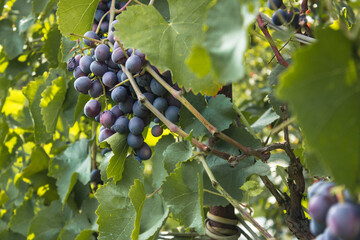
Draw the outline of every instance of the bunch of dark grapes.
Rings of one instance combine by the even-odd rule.
[[[152,155],[152,151],[148,144],[144,142],[143,132],[152,121],[156,124],[151,129],[152,134],[156,137],[162,136],[163,128],[159,125],[160,120],[152,115],[150,111],[138,100],[126,74],[121,69],[121,65],[125,65],[125,67],[135,78],[140,89],[145,96],[154,107],[164,114],[167,119],[175,124],[179,119],[178,113],[181,106],[181,103],[168,93],[164,87],[148,73],[143,70],[143,65],[146,63],[145,54],[136,49],[124,49],[119,41],[113,35],[115,20],[111,24],[111,32],[103,34],[105,39],[101,44],[84,38],[84,44],[91,48],[87,55],[76,55],[68,61],[68,70],[73,72],[75,79],[74,86],[77,91],[83,94],[88,94],[93,98],[84,105],[84,113],[87,117],[92,118],[101,123],[99,135],[99,142],[103,141],[115,133],[127,134],[127,143],[134,150],[136,158],[140,161],[149,159]],[[110,2],[102,0],[99,4],[97,12],[102,10],[101,15],[109,6]],[[85,33],[85,37],[98,40],[102,40],[100,36],[93,31],[89,31]],[[178,89],[171,81],[171,74],[165,72],[162,76],[169,84]],[[112,107],[102,106],[99,100],[100,97],[105,97]],[[112,49],[106,44],[108,41],[114,44]],[[99,21],[98,17],[95,16],[95,21]],[[118,4],[117,9],[123,5]],[[159,73],[157,69],[153,67],[154,70]]]
[[[282,0],[268,0],[267,3],[268,7],[272,10],[276,10],[275,11],[272,16],[272,21],[274,25],[280,26],[285,24],[289,24],[295,28],[297,28],[300,26],[299,23],[301,21],[305,21],[306,23],[306,18],[304,14],[300,16],[299,11],[300,13],[299,9],[295,8],[291,8],[290,10],[285,10],[284,11],[285,7]]]
[[[356,203],[355,199],[352,198],[347,190],[343,191],[338,197],[333,194],[331,190],[335,186],[332,182],[319,181],[310,186],[308,195],[309,201],[308,205],[309,213],[312,218],[310,224],[310,231],[316,236],[316,240],[360,240],[360,205]]]

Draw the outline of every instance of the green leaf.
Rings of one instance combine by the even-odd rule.
[[[135,210],[136,214],[134,225],[134,229],[131,235],[131,239],[134,240],[138,240],[139,238],[140,226],[140,222],[142,214],[142,210],[146,199],[146,195],[145,188],[143,184],[139,179],[135,179],[134,185],[130,188],[129,194],[130,200]]]
[[[6,19],[0,21],[0,36],[2,36],[0,39],[0,43],[3,47],[3,51],[5,52],[7,56],[10,60],[13,59],[22,53],[23,49],[24,42],[23,38],[19,35],[19,33],[14,31],[12,27],[12,22]]]
[[[29,225],[31,220],[34,216],[34,208],[33,204],[31,200],[25,200],[21,205],[21,206],[17,208],[14,214],[11,218],[9,224],[9,228],[13,231],[22,234],[23,236],[27,236]]]
[[[67,83],[64,77],[60,76],[52,81],[51,85],[48,86],[41,94],[42,98],[40,102],[41,112],[46,129],[46,131],[52,133],[55,131],[58,118],[63,102],[64,102],[67,89]]]
[[[197,77],[200,78],[204,77],[212,71],[212,67],[211,60],[209,54],[205,48],[201,46],[197,45],[195,45],[192,49],[190,53],[190,54],[186,60],[186,63],[191,70],[192,71],[197,74]]]
[[[220,94],[215,97],[211,98],[207,104],[203,96],[199,94],[194,96],[192,93],[187,93],[185,97],[206,119],[220,131],[227,129],[235,118],[236,118],[236,114],[233,109],[232,104],[229,98],[222,94]],[[208,131],[198,119],[187,109],[185,107],[181,108],[179,113],[180,117],[180,125],[184,131],[189,132],[193,129],[193,136],[201,136],[205,133],[211,136],[211,135]]]
[[[77,0],[75,3],[71,0],[60,0],[58,4],[58,8],[56,13],[58,17],[59,23],[59,29],[63,36],[70,37],[70,33],[74,33],[82,35],[87,31],[91,30],[95,13],[99,0]],[[77,39],[77,37],[73,37],[71,38]]]
[[[219,1],[209,10],[206,22],[207,27],[206,38],[204,44],[210,56],[213,67],[217,76],[224,84],[235,82],[244,77],[245,71],[244,66],[244,54],[248,46],[248,28],[253,22],[258,13],[259,1],[248,1],[229,0],[225,1]]]
[[[171,70],[173,77],[180,86],[184,86],[188,90],[192,89],[196,93],[201,92],[213,95],[218,91],[221,85],[212,72],[199,79],[196,74],[192,72],[185,62],[193,45],[199,44],[204,37],[202,26],[204,22],[208,5],[212,1],[208,0],[200,0],[196,1],[188,0],[179,1],[173,0],[168,0],[169,5],[170,17],[168,21],[152,6],[145,5],[128,7],[127,10],[118,16],[119,23],[115,25],[116,30],[115,35],[121,40],[125,47],[131,47],[139,49],[146,54],[148,60],[154,65],[162,71]]]
[[[24,17],[29,15],[31,12],[31,1],[25,0],[16,0],[13,6],[12,5],[12,10],[16,12],[17,12],[18,16]]]
[[[167,147],[173,143],[174,143],[175,140],[172,134],[168,135],[163,135],[154,148],[153,154],[151,159],[153,164],[152,172],[153,174],[153,185],[155,189],[159,188],[167,175],[168,175],[167,172],[164,167],[164,158],[165,158],[163,154]]]
[[[84,107],[86,103],[90,100],[91,97],[88,95],[82,94],[78,94],[78,98],[75,110],[74,118],[74,122],[79,120],[82,115],[84,111]]]
[[[44,52],[46,58],[50,64],[50,67],[56,67],[58,64],[58,54],[60,47],[61,39],[61,35],[57,24],[53,24],[55,25],[52,25],[48,33],[47,32],[47,37],[42,48],[42,52]]]
[[[90,178],[90,173],[91,161],[88,140],[83,139],[72,144],[60,155],[50,160],[49,169],[49,176],[56,178],[57,180],[56,184],[58,188],[58,192],[64,205],[69,195],[78,178],[84,185],[89,182]]]
[[[308,144],[315,153],[319,155],[324,164],[328,167],[337,184],[345,184],[347,188],[354,190],[359,187],[360,179],[360,152],[356,150],[360,144],[360,117],[355,109],[360,109],[360,82],[356,68],[358,64],[353,57],[354,46],[352,42],[345,37],[342,32],[328,29],[318,32],[318,42],[298,51],[294,56],[294,65],[287,70],[282,76],[278,92],[280,98],[289,102],[290,108],[296,116]],[[326,61],[322,60],[326,55]]]
[[[0,239],[9,240],[26,240],[26,237],[21,235],[17,233],[12,232],[8,230],[4,230],[0,232]]]
[[[100,204],[96,212],[99,217],[97,221],[99,225],[99,240],[114,240],[131,239],[131,235],[134,228],[135,217],[136,213],[130,201],[129,194],[130,189],[136,179],[143,180],[143,165],[138,162],[135,158],[128,158],[125,163],[125,169],[123,178],[115,184],[115,183],[111,181],[104,185],[100,186],[95,195]]]
[[[203,204],[203,183],[202,179],[203,171],[203,167],[196,160],[189,162],[181,162],[178,168],[167,177],[162,187],[162,195],[174,217],[176,219],[187,228],[194,228],[200,235],[205,233],[204,225]]]
[[[41,13],[45,8],[50,0],[35,0],[37,1],[32,1],[32,11],[37,14]]]
[[[49,84],[46,80],[49,74],[45,73],[44,74],[44,75],[35,79],[35,81],[30,82],[23,90],[24,95],[26,96],[29,102],[30,110],[32,117],[34,126],[35,138],[35,142],[38,143],[42,143],[46,142],[52,137],[51,134],[47,133],[46,130],[41,113],[41,109],[40,105],[41,99],[41,94],[46,88]]]
[[[70,39],[63,37],[61,38],[60,55],[61,53],[60,61],[62,62],[66,62],[73,56],[74,52],[69,52],[73,49],[72,48],[76,46],[76,41],[71,41]]]
[[[91,239],[92,234],[97,231],[89,229],[84,229],[86,230],[81,231],[79,235],[74,239],[77,240],[87,240]]]
[[[67,221],[69,221],[72,215],[71,211],[66,204],[64,209],[60,201],[53,201],[49,207],[44,208],[39,211],[31,221],[28,233],[28,235],[33,234],[35,235],[35,239],[40,240],[57,240],[57,237]]]
[[[122,178],[125,163],[129,147],[127,143],[127,135],[121,134],[116,133],[107,139],[105,141],[110,144],[112,150],[114,154],[111,158],[108,165],[106,169],[106,174],[108,179],[112,177],[115,182],[120,181]]]
[[[258,196],[263,190],[263,188],[261,188],[258,182],[253,180],[248,180],[250,181],[247,181],[239,188],[244,191],[251,197]]]
[[[271,108],[267,110],[266,110],[263,115],[252,124],[251,127],[254,131],[256,133],[260,132],[263,128],[267,126],[276,120],[280,118],[274,111],[273,112]]]
[[[34,23],[35,19],[35,18],[31,16],[23,19],[19,22],[19,32],[22,33],[26,32],[32,25]]]
[[[164,166],[166,170],[169,174],[174,170],[179,162],[183,162],[188,160],[192,155],[192,147],[189,141],[184,141],[180,142],[176,142],[168,146],[164,152],[163,151],[164,161]]]

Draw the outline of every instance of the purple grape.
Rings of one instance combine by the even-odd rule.
[[[93,98],[97,98],[103,94],[103,87],[99,80],[95,80],[92,82],[92,86],[88,92],[89,95]]]
[[[170,121],[174,123],[178,122],[179,118],[178,111],[179,113],[179,108],[175,106],[170,106],[166,109],[165,113],[165,117]]]
[[[129,129],[132,134],[136,135],[140,135],[144,129],[145,125],[144,126],[144,122],[141,118],[137,117],[134,117],[130,119],[129,124]]]
[[[103,2],[104,1],[100,1],[97,7],[99,9],[105,12],[109,10],[108,6],[106,6],[108,5]]]
[[[82,71],[87,74],[91,73],[90,67],[91,63],[95,60],[93,58],[87,55],[85,56],[84,56],[80,59],[79,66]]]
[[[134,103],[134,99],[130,96],[128,96],[126,100],[127,101],[121,102],[120,102],[118,106],[119,106],[120,110],[125,113],[125,114],[130,113],[132,112],[132,108]]]
[[[99,116],[101,109],[101,103],[98,101],[94,99],[91,99],[85,104],[84,109],[84,114],[88,117],[93,118],[97,117],[98,114]]]
[[[311,198],[312,196],[316,195],[318,191],[320,186],[326,182],[324,181],[319,181],[311,185],[308,189],[308,198]]]
[[[99,124],[100,122],[100,112],[95,118],[95,119]],[[103,127],[102,125],[101,127]]]
[[[152,105],[155,99],[155,95],[150,92],[147,92],[143,93],[143,94]]]
[[[96,32],[98,25],[94,20],[92,27],[92,31],[95,32]]]
[[[158,97],[154,100],[153,105],[154,107],[161,112],[164,112],[168,107],[168,103],[166,99],[161,97]]]
[[[136,82],[137,82],[139,86],[145,87],[150,86],[150,83],[152,79],[153,79],[151,75],[147,73],[144,74],[136,78]]]
[[[114,45],[114,49],[120,48],[120,45],[118,44],[118,40],[117,42],[115,38],[114,37],[115,42]]]
[[[85,73],[79,68],[81,67],[77,66],[74,71],[73,74],[73,75],[76,79],[80,77],[86,76],[89,75]]]
[[[125,133],[129,132],[129,128],[128,127],[129,123],[129,119],[125,116],[120,116],[115,122],[111,128],[112,130],[117,132],[121,134],[125,134]]]
[[[126,61],[126,57],[124,53],[121,48],[116,48],[113,52],[111,56],[112,61],[117,64],[124,64]]]
[[[115,115],[109,110],[105,110],[100,116],[100,122],[103,126],[107,128],[111,128],[111,127],[114,123],[116,119]]]
[[[84,36],[90,38],[98,40],[100,40],[100,37],[93,31],[89,31],[85,33]],[[95,42],[92,41],[84,38],[83,40],[85,45],[89,46],[90,47],[96,47],[96,46]]]
[[[134,53],[136,56],[137,54],[138,58],[139,56],[143,65],[146,61],[145,56],[146,55],[139,50],[137,48]]]
[[[182,105],[181,102],[174,97],[170,94],[169,93],[166,97],[167,101],[169,106],[175,106],[179,108],[181,108]]]
[[[155,122],[153,123],[160,123],[160,119],[156,117],[155,117],[153,121]]]
[[[149,110],[137,100],[133,105],[132,110],[134,114],[138,117],[142,117],[140,118],[146,117],[147,114],[148,116]]]
[[[283,25],[286,21],[287,17],[287,12],[282,9],[279,9],[275,11],[272,16],[272,20],[273,24],[279,26]]]
[[[99,142],[102,142],[103,141],[114,134],[115,132],[112,130],[105,128],[104,130],[100,131],[99,136]]]
[[[117,103],[126,101],[128,94],[126,88],[122,86],[119,86],[114,89],[113,89],[111,93],[111,97],[113,101],[117,102]]]
[[[152,151],[151,148],[147,145],[149,144],[144,143],[143,144],[140,148],[136,150],[136,155],[142,160],[146,160],[150,159],[152,155]]]
[[[309,213],[314,220],[319,223],[325,223],[326,219],[326,216],[329,209],[334,203],[330,197],[323,195],[314,195],[309,201],[308,205]]]
[[[122,72],[121,77],[121,81],[119,82],[122,82],[128,79],[127,75],[126,74]],[[126,86],[130,86],[131,85],[130,82],[127,82],[123,84]]]
[[[113,45],[115,43],[114,34],[115,33],[111,32],[108,34],[108,38],[109,40]]]
[[[316,222],[314,219],[311,219],[310,222],[310,229],[311,233],[315,235],[316,236],[322,233],[323,233],[323,232],[326,227],[326,225],[321,223]]]
[[[84,94],[88,94],[88,92],[92,86],[92,82],[91,81],[88,77],[84,76],[77,78],[74,83],[74,86],[77,91]]]
[[[283,1],[281,0],[268,0],[267,3],[267,7],[268,5],[269,9],[274,10],[281,8],[282,4],[283,6]]]
[[[110,51],[109,47],[108,46],[104,44],[102,44],[98,45],[95,49],[95,57],[98,61],[102,61],[103,62],[108,59],[109,59],[111,54]]]
[[[73,72],[76,66],[76,64],[75,57],[74,59],[73,57],[69,59],[67,63],[67,70],[71,72],[72,70]]]
[[[127,141],[128,145],[134,149],[134,150],[138,149],[143,145],[144,141],[144,139],[142,135],[135,135],[131,133],[129,133],[127,137]]]
[[[102,77],[103,84],[108,87],[111,88],[113,87],[118,83],[116,75],[114,72],[109,71],[105,73]]]
[[[140,57],[136,55],[131,55],[126,61],[125,66],[128,71],[133,74],[134,74],[140,71],[142,66],[142,62]]]
[[[115,70],[119,69],[119,68],[118,64],[114,63],[110,57],[109,59],[104,62],[108,65],[108,67]]]
[[[162,135],[163,131],[163,129],[158,125],[154,125],[151,130],[152,135],[155,137],[160,137]]]
[[[100,170],[98,169],[94,169],[91,171],[90,180],[92,182],[96,182],[94,183],[100,184],[102,182],[101,179]]]
[[[108,31],[109,24],[108,21],[103,21],[100,26],[100,31],[104,33],[107,33]]]
[[[118,105],[114,105],[116,106],[113,106],[110,110],[114,115],[116,118],[120,118],[119,117],[124,115],[124,113],[119,109]]]
[[[155,79],[152,79],[150,85],[151,90],[154,94],[158,96],[162,96],[166,94],[167,90]]]
[[[359,207],[354,204],[350,203],[337,203],[330,208],[326,218],[326,222],[328,227],[331,234],[340,238],[347,239],[354,239],[360,232],[360,214]]]
[[[107,65],[103,62],[97,61],[93,61],[90,66],[90,69],[92,73],[96,76],[102,77],[108,70]]]
[[[111,31],[115,32],[113,31],[115,31],[114,25],[119,22],[118,20],[114,20],[111,24]]]
[[[82,55],[79,54],[75,56],[76,66],[79,66],[80,59],[82,58]]]
[[[102,17],[105,13],[103,10],[99,9],[97,9],[95,13],[95,14],[94,18],[96,22],[99,22],[100,21]]]

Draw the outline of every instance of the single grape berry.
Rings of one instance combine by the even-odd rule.
[[[115,132],[115,131],[105,128],[104,130],[100,131],[99,136],[99,142],[101,142],[105,140],[109,137],[113,135]]]
[[[92,82],[92,86],[88,92],[88,93],[92,98],[96,98],[102,95],[103,93],[103,87],[99,80],[96,80]]]
[[[119,103],[119,105],[118,105],[120,110],[125,113],[125,114],[130,113],[132,112],[132,108],[134,103],[134,99],[130,96],[128,95],[127,99],[124,101]]]
[[[158,97],[154,100],[153,105],[154,107],[161,112],[164,112],[168,107],[168,103],[166,99],[161,97]]]
[[[139,86],[144,87],[150,86],[150,83],[152,79],[153,79],[151,75],[147,73],[144,74],[136,78],[136,82],[137,82]]]
[[[67,65],[67,70],[70,71],[74,71],[75,67],[76,67],[76,63],[75,58],[73,58],[73,57],[69,59]]]
[[[311,185],[308,189],[308,198],[312,198],[315,194],[316,195],[318,190],[321,185],[325,183],[325,181],[319,181]]]
[[[136,48],[134,53],[136,53],[134,54],[141,58],[142,63],[143,65],[146,61],[145,56],[146,55],[139,50],[137,49]]]
[[[150,147],[149,147],[147,143],[143,143],[143,144],[140,148],[135,151],[137,156],[142,160],[146,160],[150,159],[152,155],[152,151]]]
[[[143,93],[143,94],[152,105],[156,97],[155,96],[155,95],[150,92],[147,92]]]
[[[104,62],[108,65],[108,67],[115,70],[119,69],[119,68],[118,64],[114,63],[110,57],[109,59]]]
[[[107,65],[103,62],[97,61],[93,61],[90,66],[90,69],[92,73],[96,76],[102,77],[108,70],[108,69]]]
[[[144,126],[144,122],[141,118],[137,117],[134,117],[130,119],[129,124],[129,129],[132,134],[136,135],[140,135],[144,129],[145,125]]]
[[[116,48],[112,53],[111,58],[114,63],[119,64],[124,64],[126,61],[126,57],[124,53],[121,48]]]
[[[134,74],[140,71],[142,66],[142,62],[140,57],[136,55],[131,55],[126,61],[125,66],[128,71],[133,74]]]
[[[144,143],[144,139],[142,135],[135,135],[131,133],[129,133],[127,137],[127,142],[129,146],[136,150],[136,149],[140,148],[143,144]]]
[[[152,135],[155,137],[160,137],[162,135],[163,131],[163,129],[158,125],[154,125],[151,130]]]
[[[98,115],[100,114],[101,108],[101,104],[98,100],[92,99],[85,104],[84,109],[84,113],[87,117],[94,118]]]
[[[150,84],[150,88],[153,93],[158,96],[164,96],[167,91],[156,79],[152,79]]]
[[[89,74],[84,73],[80,68],[78,65],[73,72],[73,75],[75,79],[76,79],[83,76],[87,76]]]
[[[310,199],[308,205],[309,213],[313,219],[319,223],[323,224],[326,220],[326,216],[329,209],[334,203],[330,197],[322,195],[316,195]]]
[[[182,105],[180,101],[175,98],[175,97],[170,94],[169,93],[166,97],[167,101],[169,106],[175,106],[179,108],[181,108]]]
[[[133,105],[133,106],[132,110],[134,114],[138,117],[144,118],[145,117],[149,114],[149,110],[142,104],[137,99]]]
[[[95,13],[94,19],[97,23],[98,22],[100,21],[102,17],[105,13],[103,10],[99,9],[97,9]]]
[[[119,108],[118,105],[113,106],[110,110],[115,116],[117,120],[118,117],[125,115],[124,114]]]
[[[85,33],[84,36],[90,38],[98,40],[100,40],[100,37],[93,31],[89,31]],[[90,47],[96,47],[96,46],[95,42],[92,41],[84,38],[83,40],[85,45],[89,46]]]
[[[104,156],[107,154],[107,153],[112,151],[112,149],[110,148],[104,148],[103,150],[102,148],[101,155]]]
[[[166,109],[165,113],[165,117],[169,120],[174,123],[178,122],[179,118],[179,117],[178,113],[180,109],[178,107],[174,106],[170,106]]]
[[[117,86],[119,87],[114,88],[111,93],[111,97],[113,101],[117,102],[117,103],[126,101],[126,100],[128,96],[128,94],[126,88],[122,86]]]
[[[283,5],[283,1],[281,0],[268,0],[267,3],[267,7],[268,5],[269,9],[274,10],[278,9]]]
[[[117,132],[121,134],[125,134],[125,133],[129,132],[129,128],[128,127],[129,123],[129,119],[125,116],[119,116],[121,117],[117,118],[115,122],[111,128],[112,130]]]
[[[319,223],[317,222],[313,219],[311,219],[310,222],[310,229],[311,233],[315,235],[316,236],[320,234],[325,230],[326,226],[324,223]]]
[[[81,58],[79,62],[79,66],[82,71],[87,74],[91,73],[90,67],[91,63],[95,60],[93,58],[87,55]]]
[[[95,49],[95,57],[98,61],[102,61],[103,62],[108,59],[109,59],[111,52],[110,54],[110,50],[108,46],[104,44],[102,44],[98,45]]]
[[[105,110],[100,116],[100,122],[103,126],[107,128],[111,128],[111,127],[114,123],[116,119],[115,115],[109,110]]]
[[[102,80],[105,86],[106,86],[110,88],[114,87],[118,82],[117,79],[116,74],[113,72],[109,71],[107,72],[102,76]]]
[[[92,82],[91,81],[88,77],[84,76],[77,78],[74,83],[74,86],[77,91],[84,94],[88,94],[88,92],[92,86]]]
[[[109,22],[107,21],[103,21],[100,26],[100,31],[104,33],[107,33],[109,25]]]
[[[119,22],[118,20],[114,20],[111,24],[111,31],[115,31],[114,25]]]
[[[283,25],[286,21],[288,17],[287,16],[287,12],[282,9],[279,9],[275,11],[272,16],[272,20],[273,24],[279,26]]]
[[[100,170],[98,169],[93,169],[91,172],[90,178],[91,182],[95,182],[95,183],[99,184],[101,183],[101,179]]]

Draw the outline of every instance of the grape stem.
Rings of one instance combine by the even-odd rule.
[[[154,107],[142,93],[139,88],[134,78],[130,72],[122,65],[121,66],[122,70],[127,76],[136,94],[139,101],[145,106],[158,118],[167,126],[170,131],[179,135],[184,138],[187,138],[189,135],[178,126],[173,123],[166,118],[163,114]],[[194,138],[193,139],[192,137],[191,142],[202,151],[205,152],[210,153],[228,161],[234,161],[234,156],[228,153],[222,152],[200,142]]]
[[[287,68],[289,65],[286,61],[282,56],[276,46],[267,28],[267,24],[265,23],[264,22],[260,14],[257,17],[257,22],[261,30],[265,36],[271,47],[279,64],[280,64]]]
[[[79,34],[74,33],[70,33],[71,36],[74,36],[89,40],[94,42],[99,43],[100,43],[101,45],[102,41],[92,38],[87,37]]]
[[[200,155],[199,154],[198,158],[202,164],[212,184],[212,187],[218,191],[231,205],[239,211],[239,213],[244,220],[246,220],[251,223],[254,227],[258,229],[261,234],[267,239],[271,240],[275,239],[274,237],[263,228],[261,226],[251,215],[242,208],[240,203],[235,199],[230,196],[221,186],[216,179],[210,168],[207,163],[204,156]],[[260,238],[256,238],[254,239],[258,239]]]
[[[122,51],[124,54],[126,58],[130,58],[129,57],[122,44],[117,40],[116,40],[119,46],[122,50]]]
[[[97,168],[96,166],[96,162],[97,146],[96,140],[97,132],[97,124],[94,120],[92,123],[92,137],[91,154],[91,168],[92,170]]]
[[[261,138],[259,138],[253,130],[251,126],[245,117],[240,109],[234,104],[233,103],[233,107],[234,109],[240,117],[240,118],[242,122],[247,128],[250,133],[255,139],[259,139],[261,142]]]
[[[178,100],[197,118],[208,130],[213,136],[223,140],[228,143],[229,143],[242,151],[246,155],[250,156],[250,155],[258,157],[259,159],[266,160],[266,156],[261,155],[260,153],[249,147],[247,147],[241,144],[225,134],[221,132],[214,126],[203,117],[182,94],[182,91],[178,91],[174,89],[163,79],[156,73],[149,64],[145,64],[145,69],[168,91]]]
[[[110,10],[108,10],[102,17],[98,23],[97,30],[96,28],[96,33],[97,35],[100,29],[100,27],[104,19],[110,12]]]

